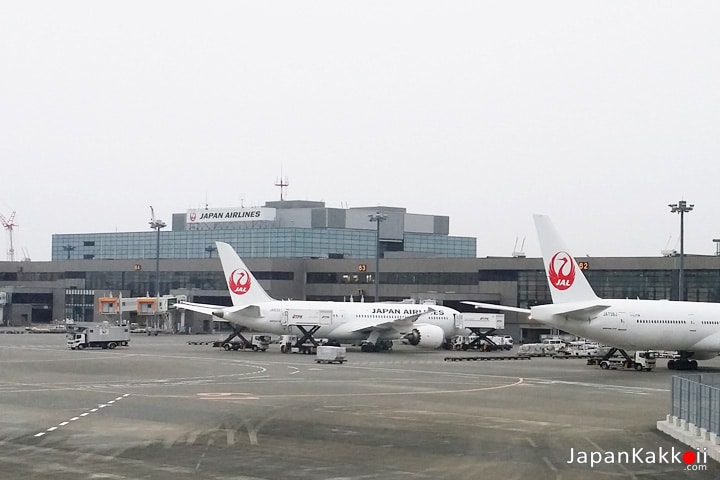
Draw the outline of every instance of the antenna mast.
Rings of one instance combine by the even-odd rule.
[[[280,179],[276,181],[275,186],[280,187],[280,201],[284,201],[284,197],[285,187],[289,186],[289,184],[287,176],[286,175],[283,179],[282,174],[282,168],[281,171]]]
[[[0,212],[0,220],[4,228],[8,231],[9,243],[9,248],[7,252],[7,260],[12,262],[14,259],[13,234],[14,227],[20,226],[14,223],[14,218],[16,213],[17,212],[13,211],[8,220]]]

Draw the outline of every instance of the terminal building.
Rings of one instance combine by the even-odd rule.
[[[171,229],[136,232],[55,234],[52,238],[52,260],[48,262],[0,262],[0,325],[27,326],[70,318],[77,321],[96,321],[104,319],[98,300],[117,296],[136,298],[184,294],[190,302],[230,305],[230,298],[214,244],[217,240],[231,244],[273,298],[345,301],[373,301],[376,253],[380,256],[380,301],[433,301],[463,311],[472,311],[462,300],[526,307],[552,302],[541,259],[521,255],[478,258],[476,238],[450,236],[450,217],[409,213],[399,207],[327,208],[323,202],[281,201],[254,208],[199,209],[173,214]],[[660,254],[656,257],[584,257],[579,263],[598,296],[609,298],[678,299],[679,256]],[[685,255],[684,296],[689,301],[720,302],[720,256]],[[534,341],[551,330],[521,315],[506,313],[506,332],[519,341]],[[188,318],[174,319],[173,329],[192,333],[209,332],[215,327],[207,316],[188,312]]]
[[[475,258],[477,249],[476,238],[449,236],[449,217],[406,213],[406,209],[393,207],[344,208],[327,208],[323,202],[303,201],[277,201],[253,208],[194,209],[172,215],[172,231],[159,231],[160,259],[199,259],[213,256],[215,240],[230,243],[242,258],[374,258],[378,243],[384,256]],[[93,260],[108,260],[156,258],[157,242],[156,231],[81,234],[55,234],[52,239],[52,260],[76,259]],[[376,222],[370,220],[371,216],[379,211],[383,219]]]

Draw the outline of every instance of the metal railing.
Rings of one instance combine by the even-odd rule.
[[[720,375],[701,374],[682,376],[673,376],[671,384],[671,411],[673,416],[695,426],[720,435]]]

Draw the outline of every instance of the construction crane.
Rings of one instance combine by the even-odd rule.
[[[18,225],[14,223],[14,218],[16,213],[17,212],[13,211],[8,220],[6,217],[0,213],[0,221],[5,229],[8,231],[9,243],[9,248],[7,252],[7,261],[14,261],[13,233],[14,228],[18,226]]]

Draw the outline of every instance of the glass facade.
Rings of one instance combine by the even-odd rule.
[[[155,294],[155,271],[132,271],[130,272],[87,272],[85,280],[86,288],[102,292],[112,293],[121,290],[129,290],[131,298]],[[172,289],[227,290],[223,272],[219,271],[198,272],[160,271],[160,293],[167,293]],[[253,275],[259,280],[294,280],[294,273],[276,271],[272,272],[256,271]]]
[[[518,297],[518,302],[517,306],[521,308],[528,308],[533,306],[552,303],[549,289],[544,271],[539,270],[537,271],[525,271],[509,272],[505,271],[502,273],[515,273],[517,277]]]
[[[440,235],[424,234],[406,233],[404,240],[404,251],[427,254],[431,254],[435,256],[447,257],[476,258],[476,239],[471,237],[456,237]]]
[[[380,272],[380,283],[384,285],[390,284],[393,285],[477,285],[478,281],[478,277],[477,273],[469,272]],[[311,272],[306,275],[307,284],[346,284],[350,283],[367,284],[374,284],[374,279],[373,273],[361,273],[355,272],[343,273]]]
[[[583,271],[596,294],[602,298],[632,298],[654,300],[678,300],[678,270],[591,270]],[[720,302],[720,270],[685,270],[685,300],[697,302]],[[518,306],[525,308],[535,305],[551,303],[552,301],[544,271],[520,271],[514,272],[502,271],[503,276],[509,273],[517,275],[518,293]],[[489,272],[481,272],[482,277]]]
[[[94,290],[67,289],[65,293],[65,318],[81,322],[92,321],[94,312]]]
[[[264,228],[260,229],[218,230],[160,231],[160,258],[187,259],[213,256],[214,241],[222,241],[231,244],[242,258],[374,258],[376,250],[376,234],[372,230],[297,228]],[[52,260],[79,259],[156,259],[157,231],[80,234],[53,234],[52,239]],[[475,258],[476,253],[476,238],[439,235],[405,233],[404,251],[438,256]]]
[[[657,300],[662,299],[671,299],[673,288],[678,274],[671,271],[651,271],[645,270],[623,271],[613,271],[603,270],[601,271],[586,271],[585,273],[590,283],[598,296],[606,298],[633,298]],[[697,285],[688,285],[692,289],[696,289]]]

